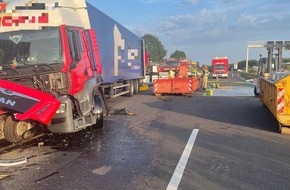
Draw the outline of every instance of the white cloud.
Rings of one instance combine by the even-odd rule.
[[[203,8],[203,9],[199,11],[199,16],[202,16],[203,17],[207,15],[207,9]]]
[[[160,39],[167,50],[169,55],[176,50],[182,50],[186,52],[191,59],[198,59],[202,63],[206,63],[213,57],[221,55],[228,55],[234,62],[245,59],[245,49],[248,41],[286,40],[290,40],[289,32],[290,30],[290,13],[287,7],[290,7],[290,0],[275,0],[270,2],[250,0],[213,0],[209,1],[197,0],[166,0],[148,0],[142,2],[153,3],[174,3],[176,7],[176,11],[172,12],[170,16],[164,16],[150,23],[145,27],[142,23],[136,30],[142,35],[146,33],[150,33],[155,35]]]

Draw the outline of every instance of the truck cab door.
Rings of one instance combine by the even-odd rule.
[[[71,62],[69,65],[69,70],[71,74],[71,92],[69,93],[73,94],[78,93],[81,89],[82,91],[85,81],[87,81],[91,74],[91,73],[88,67],[88,60],[89,62],[88,56],[86,50],[85,41],[83,41],[82,33],[82,29],[68,29],[67,33],[68,37],[69,45],[70,52]]]

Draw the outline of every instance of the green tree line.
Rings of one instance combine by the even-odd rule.
[[[164,46],[159,39],[155,36],[151,34],[145,34],[142,38],[145,42],[145,49],[149,54],[149,61],[154,64],[162,63],[167,53],[167,51]],[[185,52],[180,50],[177,50],[171,54],[170,57],[170,58],[174,58],[178,59],[187,58]]]
[[[162,43],[158,38],[157,36],[150,34],[146,34],[141,38],[144,40],[145,44],[145,49],[149,54],[149,59],[150,63],[154,64],[158,64],[163,62],[164,59],[167,54],[167,51]],[[184,51],[180,50],[175,50],[174,52],[170,54],[170,58],[174,58],[178,59],[187,58],[186,54]],[[259,60],[252,59],[248,61],[249,67],[251,68],[259,65]],[[240,69],[244,70],[246,67],[246,60],[241,60],[243,61],[238,62],[238,69]],[[290,58],[284,58],[282,62],[285,63],[290,62]],[[263,58],[262,62],[266,63],[266,59],[264,58]],[[234,68],[234,64],[230,64],[230,67]]]

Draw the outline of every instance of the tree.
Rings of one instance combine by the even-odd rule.
[[[289,63],[290,62],[290,58],[283,58],[283,63]]]
[[[253,66],[258,66],[259,62],[260,61],[252,59],[248,61],[248,65],[251,69]],[[246,60],[242,60],[244,61],[240,61],[238,64],[238,69],[245,69],[246,67]]]
[[[144,40],[145,44],[145,49],[149,54],[149,60],[153,62],[154,63],[161,63],[163,59],[166,55],[167,51],[164,47],[159,39],[155,36],[151,34],[146,34],[141,38]]]
[[[179,59],[186,58],[186,55],[184,51],[182,51],[176,50],[175,52],[170,55],[170,59],[171,58]]]

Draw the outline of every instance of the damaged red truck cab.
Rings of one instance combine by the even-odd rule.
[[[23,140],[33,131],[45,130],[55,133],[72,133],[91,126],[98,128],[103,127],[103,116],[107,112],[105,100],[106,96],[105,92],[113,96],[137,93],[139,81],[145,76],[144,65],[143,41],[121,25],[88,3],[83,0],[76,1],[64,0],[42,3],[31,3],[27,0],[19,1],[8,1],[0,12],[0,138],[15,143]],[[119,49],[123,52],[127,52],[128,57],[120,57]],[[113,94],[118,88],[124,90],[119,94]],[[106,64],[103,68],[101,63],[105,62]],[[114,60],[108,63],[106,59]],[[106,22],[106,31],[103,27]],[[122,67],[118,65],[122,61]],[[101,35],[98,39],[96,34]]]

